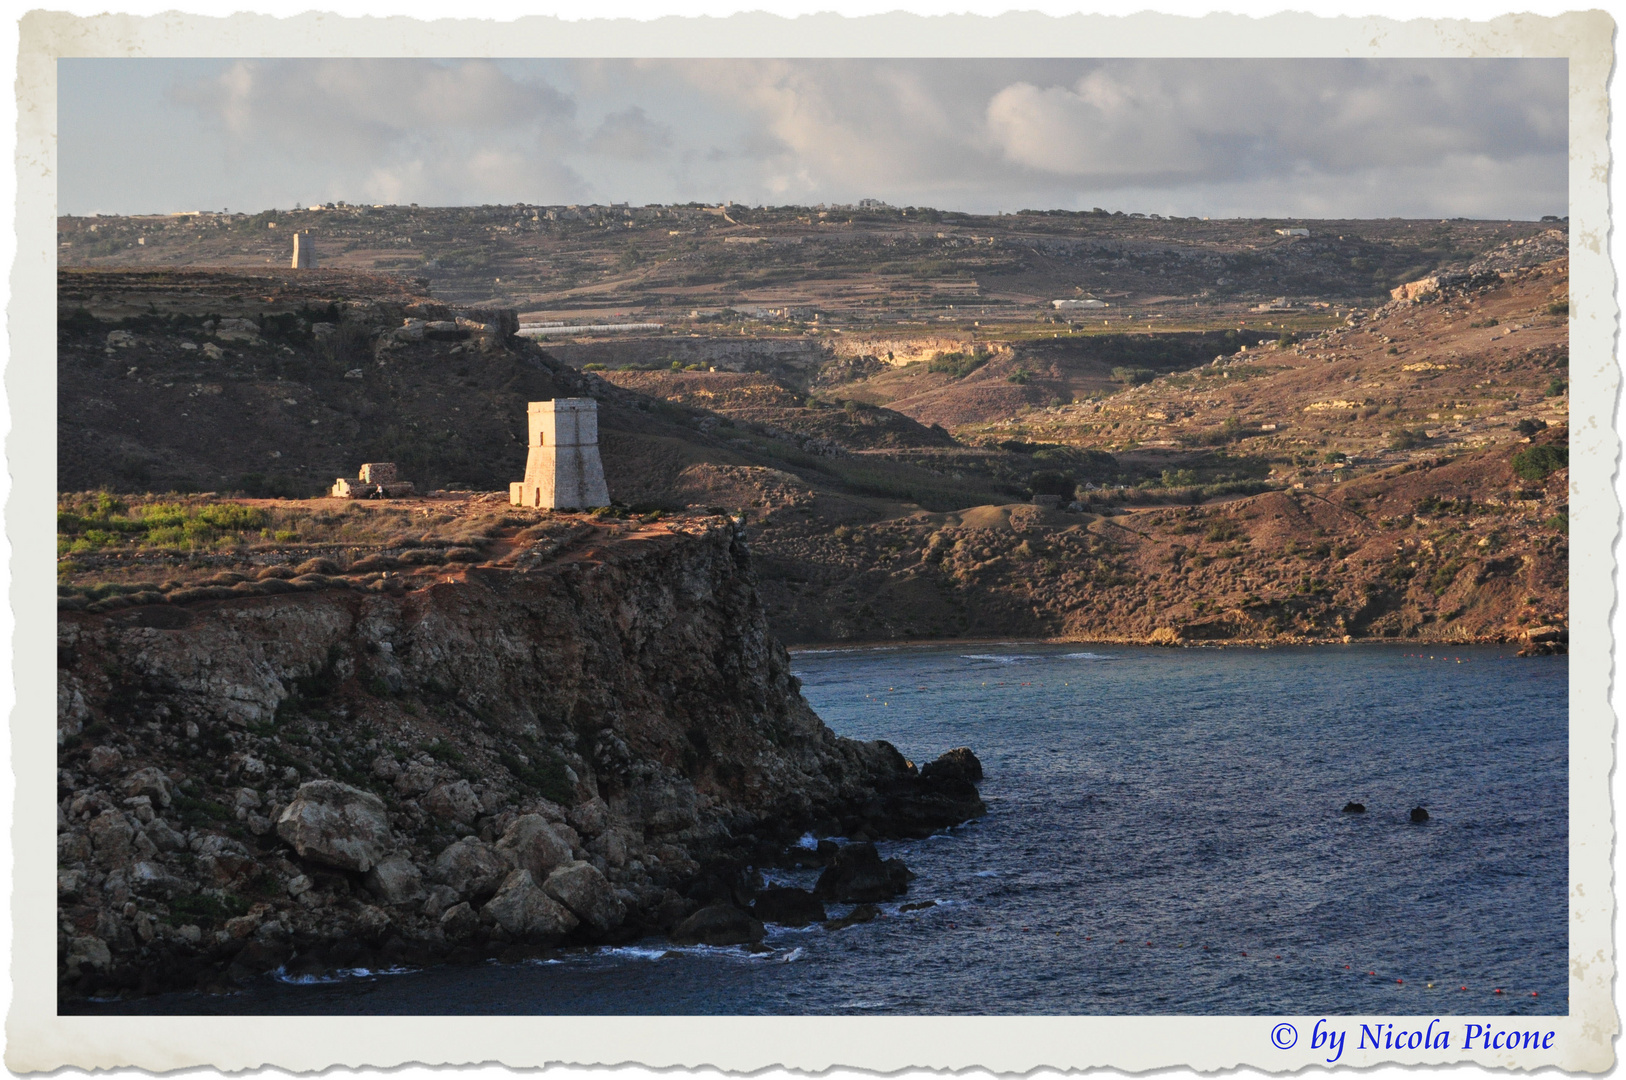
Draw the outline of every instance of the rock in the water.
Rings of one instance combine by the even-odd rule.
[[[374,867],[394,845],[385,804],[375,795],[336,781],[318,780],[303,784],[278,819],[276,828],[279,836],[291,845],[301,857],[341,869],[365,873]]]
[[[920,775],[923,779],[930,779],[934,777],[949,777],[974,782],[982,780],[984,776],[983,768],[980,761],[970,749],[962,746],[948,751],[921,768]]]
[[[810,891],[786,887],[770,887],[759,892],[752,905],[752,914],[761,921],[796,927],[826,920],[824,905]]]
[[[496,845],[499,850],[509,853],[518,867],[529,870],[535,881],[544,881],[553,870],[572,861],[572,850],[569,842],[556,826],[539,814],[527,814],[514,819]]]
[[[606,878],[591,863],[576,861],[554,870],[545,880],[543,887],[546,893],[564,905],[585,923],[602,933],[621,923],[626,917],[625,907]]]
[[[1342,812],[1346,813],[1359,814],[1367,812],[1364,804],[1350,800],[1343,808]]]
[[[369,872],[366,881],[368,888],[385,903],[393,905],[412,903],[423,900],[426,894],[423,886],[421,873],[415,865],[403,855],[396,854],[385,857]]]
[[[490,896],[513,868],[504,856],[476,837],[467,837],[445,848],[436,861],[431,874],[434,881],[452,888],[461,897],[478,901]]]
[[[845,916],[838,919],[831,920],[825,924],[826,930],[831,931],[840,930],[852,925],[873,921],[880,915],[879,909],[873,904],[860,904]]]
[[[1410,812],[1409,818],[1412,823],[1420,823],[1429,820],[1430,815],[1428,814],[1427,810],[1421,807],[1415,807]]]
[[[831,864],[821,874],[812,893],[819,900],[849,903],[863,903],[889,900],[906,892],[910,873],[902,860],[896,858],[882,861],[874,843],[857,843],[844,846]]]
[[[678,945],[702,944],[716,946],[735,945],[760,942],[765,933],[764,925],[743,911],[724,902],[703,908],[677,925],[671,933],[671,940]]]
[[[510,934],[518,938],[534,940],[561,936],[578,926],[578,919],[573,913],[538,887],[527,869],[516,869],[505,878],[500,888],[483,910]]]

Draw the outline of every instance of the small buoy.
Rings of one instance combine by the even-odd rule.
[[[1530,996],[1535,997],[1539,995],[1536,991],[1532,991],[1530,995]]]
[[[1282,958],[1279,954],[1274,957],[1277,960],[1281,960]]]
[[[1466,985],[1459,987],[1459,990],[1464,991],[1468,990],[1467,989]]]
[[[1147,947],[1151,947],[1153,943],[1150,941],[1148,941],[1145,943]]]
[[[1240,955],[1244,957],[1248,955],[1244,950]]]
[[[1492,992],[1497,995],[1501,995],[1505,992],[1501,988],[1497,988]]]
[[[1369,971],[1369,976],[1375,976],[1375,971]]]
[[[1090,936],[1086,936],[1085,940],[1087,941],[1091,941],[1094,939]]]
[[[1404,985],[1404,980],[1399,978],[1396,979],[1397,984]]]
[[[1434,988],[1434,984],[1431,982],[1427,983],[1426,984],[1426,988]]]
[[[1345,965],[1345,966],[1346,971],[1351,969],[1351,965]]]

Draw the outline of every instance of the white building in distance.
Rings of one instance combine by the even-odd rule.
[[[1106,302],[1093,298],[1085,298],[1083,299],[1057,299],[1051,301],[1053,308],[1059,310],[1100,309],[1110,306]]]

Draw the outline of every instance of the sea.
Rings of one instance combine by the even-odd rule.
[[[1400,645],[1173,649],[1008,642],[796,651],[792,663],[810,703],[838,734],[890,741],[917,763],[966,745],[984,762],[987,816],[928,839],[880,845],[919,875],[876,919],[838,929],[769,927],[765,953],[736,948],[673,948],[661,939],[567,953],[553,960],[346,973],[318,980],[272,976],[231,995],[182,994],[89,1006],[88,1011],[213,1014],[549,1014],[1516,1015],[1568,1013],[1568,658],[1516,658],[1508,648]],[[769,882],[810,887],[816,872],[769,870]]]

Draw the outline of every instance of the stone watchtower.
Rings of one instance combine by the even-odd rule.
[[[525,480],[510,485],[510,504],[538,508],[590,508],[610,505],[597,443],[597,402],[590,398],[564,398],[528,404],[528,451]]]
[[[293,236],[293,252],[291,269],[315,269],[317,265],[316,255],[309,232],[303,234],[295,232]]]

